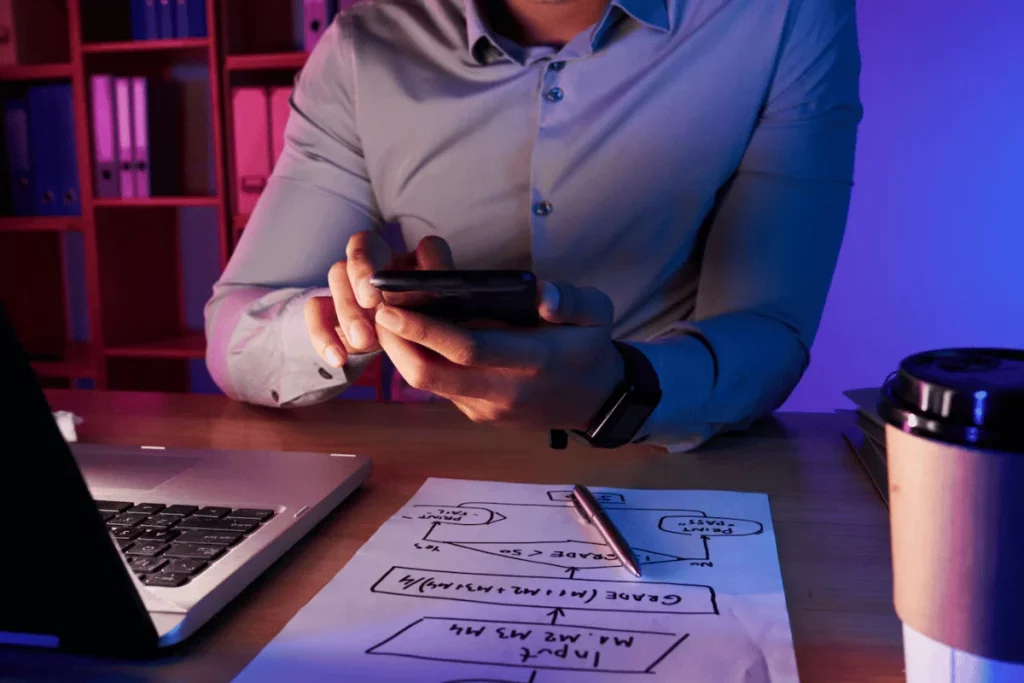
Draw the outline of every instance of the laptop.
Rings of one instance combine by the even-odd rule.
[[[57,427],[50,408],[5,313],[0,306],[0,494],[6,518],[0,538],[0,646],[32,646],[120,655],[142,655],[182,642],[219,611],[347,497],[369,476],[371,465],[369,458],[344,454],[225,450],[181,450],[154,443],[131,448],[67,443]]]

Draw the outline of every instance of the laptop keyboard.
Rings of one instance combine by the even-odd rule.
[[[229,550],[255,531],[274,516],[274,510],[174,504],[138,503],[119,501],[95,501],[103,519],[122,554],[126,556],[129,566],[147,586],[180,587],[224,557]]]

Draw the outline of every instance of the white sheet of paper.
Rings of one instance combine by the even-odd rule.
[[[593,488],[641,562],[643,577],[638,580],[624,569],[594,528],[582,523],[568,501],[570,485],[534,485],[431,479],[355,555],[351,561],[290,622],[235,680],[241,683],[353,681],[439,683],[652,683],[684,680],[690,683],[793,683],[798,677],[767,495],[716,491],[665,491]]]

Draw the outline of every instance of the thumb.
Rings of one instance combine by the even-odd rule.
[[[549,323],[592,327],[603,326],[612,326],[614,310],[611,300],[601,291],[592,287],[579,288],[569,284],[542,281],[540,285],[540,300],[538,308],[541,318]]]

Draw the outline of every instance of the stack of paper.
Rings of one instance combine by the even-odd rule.
[[[888,489],[885,432],[885,424],[877,410],[877,405],[880,395],[880,390],[876,388],[867,388],[847,391],[843,394],[856,405],[856,430],[847,430],[846,437],[884,501],[888,506]]]

